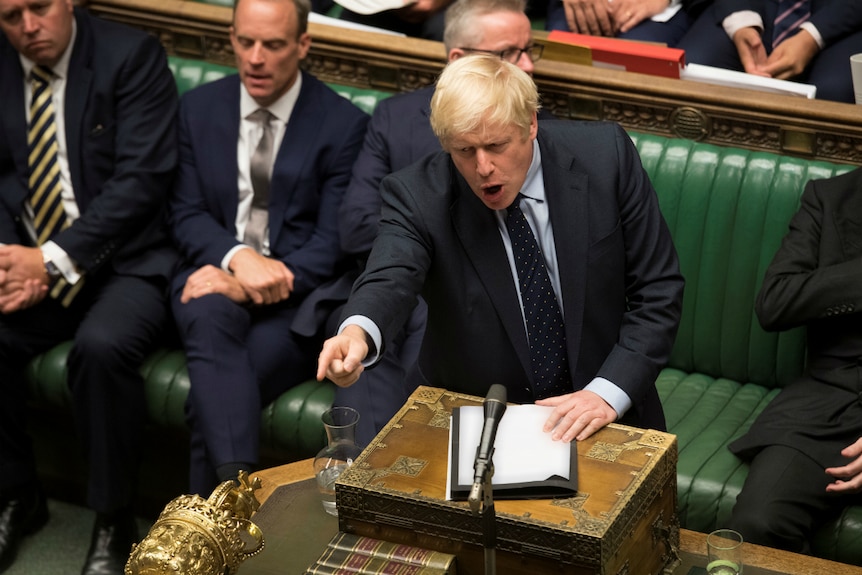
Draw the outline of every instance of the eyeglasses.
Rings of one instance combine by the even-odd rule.
[[[538,61],[542,56],[544,45],[540,44],[534,44],[523,48],[514,47],[499,51],[488,50],[462,47],[460,49],[467,52],[482,53],[494,55],[502,59],[511,63],[517,63],[523,54],[527,54],[532,62]]]

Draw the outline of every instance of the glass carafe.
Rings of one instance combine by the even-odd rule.
[[[321,415],[325,429],[328,443],[324,448],[319,451],[314,460],[314,470],[324,509],[327,513],[337,516],[335,489],[335,483],[337,479],[353,462],[362,451],[355,441],[355,434],[356,426],[359,420],[359,414],[355,409],[348,407],[333,407]]]

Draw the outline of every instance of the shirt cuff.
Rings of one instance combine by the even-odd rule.
[[[728,37],[732,40],[734,36],[740,29],[750,27],[756,28],[762,32],[764,30],[763,21],[759,13],[749,10],[743,10],[731,14],[722,21],[722,25]]]
[[[227,272],[232,273],[229,267],[230,262],[234,256],[237,252],[243,249],[254,249],[244,244],[238,244],[226,253],[221,262],[221,266],[222,270]]]
[[[78,270],[76,264],[66,252],[58,245],[54,241],[49,241],[40,246],[44,258],[50,259],[60,272],[65,280],[70,284],[74,285],[81,279],[82,275]]]
[[[619,387],[605,378],[596,377],[584,388],[597,394],[611,406],[617,412],[617,419],[621,418],[630,409],[632,402],[629,396]]]
[[[661,23],[666,23],[676,15],[682,7],[681,6],[681,0],[671,0],[666,8],[662,11],[654,15],[650,19],[651,21]]]
[[[371,339],[373,344],[373,349],[369,349],[368,354],[361,363],[365,368],[374,364],[378,361],[382,347],[382,335],[378,327],[370,318],[360,315],[353,315],[344,320],[337,330],[337,334],[341,334],[348,325],[355,325],[364,330]]]
[[[814,24],[810,22],[805,22],[800,25],[800,29],[807,31],[815,40],[821,50],[825,47],[825,43],[821,35]]]

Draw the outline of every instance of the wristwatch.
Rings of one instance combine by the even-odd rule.
[[[53,285],[62,275],[58,267],[52,261],[49,257],[45,256],[43,260],[46,273],[49,279],[49,285]]]

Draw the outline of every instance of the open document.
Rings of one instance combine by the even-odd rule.
[[[575,495],[577,489],[577,442],[552,441],[550,433],[543,432],[543,425],[554,408],[548,406],[526,405],[509,405],[500,421],[494,446],[492,483],[495,498],[504,499],[546,498]],[[484,423],[484,410],[482,406],[453,407],[450,431],[449,454],[449,473],[447,479],[447,500],[466,500],[473,484],[475,459]]]

